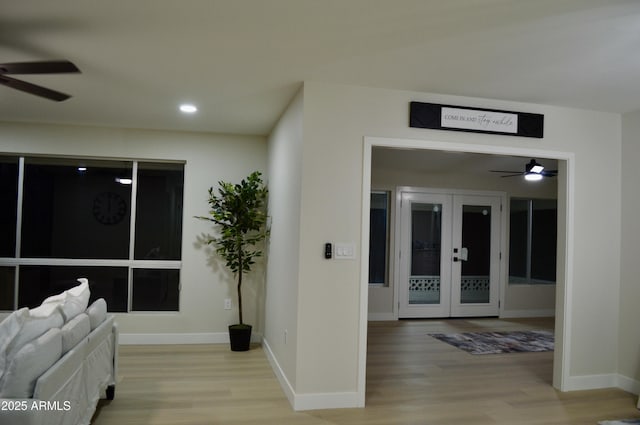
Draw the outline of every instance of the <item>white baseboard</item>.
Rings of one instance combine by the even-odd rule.
[[[500,313],[500,318],[524,318],[547,317],[555,317],[555,309],[541,309],[539,310],[505,310]]]
[[[343,408],[364,407],[357,392],[316,393],[306,394],[297,394],[279,364],[267,340],[263,339],[263,348],[269,362],[281,386],[293,409],[297,411],[324,409]]]
[[[281,387],[291,406],[294,407],[295,405],[295,392],[292,386],[276,358],[266,338],[264,338],[263,341],[262,346],[268,361],[270,364],[275,375],[279,382]]]
[[[636,395],[640,393],[640,381],[615,373],[606,374],[579,376],[573,376],[568,378],[562,391],[571,391],[586,390],[606,388],[618,388]]]
[[[398,320],[394,317],[394,313],[369,313],[368,316],[368,321],[393,321]]]
[[[618,374],[616,379],[617,383],[617,387],[623,390],[637,395],[640,394],[640,381]]]
[[[324,393],[302,394],[296,395],[295,400],[294,410],[299,411],[324,409],[347,408],[359,408],[364,406],[361,402],[357,392],[337,392],[335,393]]]
[[[152,345],[175,344],[229,344],[229,338],[228,332],[218,332],[216,333],[155,333],[151,334],[137,333],[123,333],[119,334],[119,345]],[[251,341],[259,344],[262,340],[262,335],[259,333],[252,333],[251,337]]]
[[[566,379],[563,391],[571,391],[586,390],[616,387],[616,374],[600,374],[596,375],[571,376]]]

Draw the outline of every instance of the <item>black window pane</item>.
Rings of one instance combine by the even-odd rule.
[[[0,257],[15,257],[17,210],[18,178],[18,157],[10,157],[0,156],[0,253]]]
[[[9,311],[14,309],[15,267],[0,267],[0,311]]]
[[[143,260],[147,259],[176,260],[181,259],[182,225],[183,175],[184,164],[160,163],[139,163],[138,167],[136,219],[135,259]]]
[[[99,298],[105,298],[109,312],[127,312],[127,297],[128,288],[127,279],[129,270],[125,267],[87,267],[65,266],[21,266],[19,276],[19,297],[18,301],[19,307],[37,307],[46,298],[78,285],[77,278],[83,277],[88,279],[91,293],[89,304]]]
[[[533,227],[531,246],[531,278],[555,283],[556,275],[557,219],[557,202],[554,200],[533,200],[532,211],[532,229]]]
[[[133,269],[132,306],[132,311],[179,311],[179,277],[180,271],[171,269]]]
[[[383,284],[386,283],[387,245],[387,239],[388,232],[387,228],[388,220],[388,193],[371,193],[370,218],[370,237],[369,260],[369,283]]]
[[[25,169],[21,253],[22,257],[57,258],[127,259],[129,254],[130,205],[131,193],[131,163],[115,161],[90,161],[75,159],[25,158]]]
[[[523,278],[527,277],[528,234],[529,200],[524,200],[512,199],[510,203],[510,232],[509,255],[509,276]]]

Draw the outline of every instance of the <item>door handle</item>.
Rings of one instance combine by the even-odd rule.
[[[460,249],[460,255],[458,256],[454,256],[453,258],[453,262],[466,261],[468,261],[468,249],[464,247]],[[457,254],[459,250],[458,251],[458,247],[453,249],[454,254]]]

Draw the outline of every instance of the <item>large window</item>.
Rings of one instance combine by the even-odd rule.
[[[513,198],[510,203],[510,237],[509,260],[509,282],[515,284],[554,284],[556,279],[557,213],[557,201],[541,199],[519,199]]]
[[[0,156],[0,223],[2,224],[0,236],[0,257],[13,257],[15,254],[16,238],[16,230],[18,187],[18,158],[12,157],[4,157]]]
[[[377,285],[388,285],[388,257],[389,235],[389,192],[371,192],[370,209],[370,236],[369,259],[369,283]]]
[[[3,205],[0,215],[0,311],[36,306],[46,297],[77,285],[76,279],[83,276],[89,279],[92,300],[105,297],[110,311],[118,312],[139,311],[179,311],[179,279],[181,260],[183,181],[184,164],[174,163],[98,160],[78,158],[12,157],[0,156],[0,201]]]

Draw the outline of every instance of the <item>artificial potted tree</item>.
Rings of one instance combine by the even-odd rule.
[[[237,299],[239,322],[229,326],[230,345],[232,351],[245,351],[249,350],[252,326],[244,323],[243,318],[242,287],[243,275],[251,271],[257,257],[263,255],[259,245],[268,235],[266,209],[268,190],[262,180],[260,172],[256,171],[237,184],[219,181],[217,191],[212,187],[208,190],[209,196],[208,202],[210,207],[209,216],[198,216],[197,218],[213,222],[218,227],[219,233],[217,237],[207,235],[206,242],[215,246],[216,251],[225,261],[225,265],[237,278]]]

